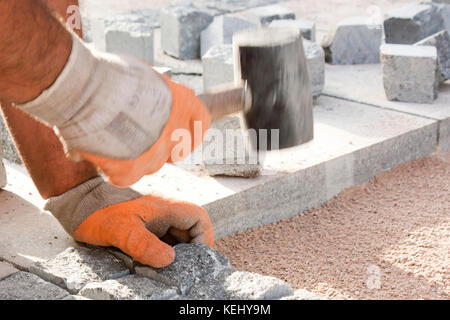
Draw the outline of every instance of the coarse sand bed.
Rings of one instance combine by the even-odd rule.
[[[280,278],[288,282],[295,288],[308,290],[331,299],[450,299],[450,153],[433,155],[395,168],[388,172],[380,174],[368,183],[347,189],[323,205],[275,224],[260,227],[233,235],[217,241],[216,248],[228,257],[233,267]]]

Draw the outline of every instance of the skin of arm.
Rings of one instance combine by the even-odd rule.
[[[71,52],[72,40],[70,34],[56,17],[52,14],[43,1],[39,0],[1,0],[0,5],[0,51],[0,103],[24,103],[32,100],[37,97],[54,82],[62,70]]]

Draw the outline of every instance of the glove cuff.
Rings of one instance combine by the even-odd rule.
[[[94,50],[83,43],[76,35],[72,34],[72,50],[64,68],[54,83],[37,98],[24,104],[16,106],[49,126],[54,127],[57,134],[61,139],[67,153],[74,150],[116,159],[134,159],[150,148],[159,137],[170,116],[172,105],[172,95],[168,86],[161,76],[148,64],[134,57],[123,57]]]
[[[114,187],[108,184],[100,177],[96,177],[85,182],[59,196],[53,197],[48,200],[44,208],[49,211],[55,216],[66,231],[71,235],[83,221],[93,213],[99,210],[112,205],[136,199],[143,196],[130,188],[122,189]]]

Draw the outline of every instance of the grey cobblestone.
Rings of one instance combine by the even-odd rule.
[[[190,291],[189,296],[196,299],[207,300],[269,300],[278,299],[282,297],[292,295],[293,291],[289,284],[279,279],[248,272],[244,271],[234,271],[226,270],[217,275],[211,274],[207,276],[200,282],[195,285]]]
[[[0,281],[0,300],[59,300],[66,299],[71,296],[68,292],[53,284],[45,281],[39,277],[33,274],[25,272],[18,272]]]
[[[30,271],[44,279],[67,290],[73,294],[77,294],[87,283],[119,278],[128,275],[130,272],[123,262],[119,260],[105,250],[101,249],[73,248],[69,248],[54,258],[45,262],[38,262],[30,266]]]
[[[429,3],[423,3],[419,4],[413,4],[393,9],[387,12],[384,24],[385,37],[386,43],[403,44],[413,44],[443,29],[443,23],[441,15],[436,6]]]
[[[177,295],[177,288],[168,286],[164,284],[139,275],[131,275],[117,280],[108,280],[103,282],[89,283],[81,290],[79,294],[84,297],[94,300],[166,300],[175,298]]]
[[[206,275],[211,274],[217,275],[224,270],[231,270],[228,259],[213,249],[205,245],[181,244],[174,247],[176,254],[175,260],[170,266],[161,269],[157,269],[145,266],[135,266],[136,273],[166,284],[170,286],[176,286],[182,295],[186,295],[193,285],[201,281]]]

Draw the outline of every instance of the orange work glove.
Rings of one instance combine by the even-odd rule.
[[[60,222],[63,226],[77,241],[100,246],[113,246],[118,248],[141,263],[157,268],[165,267],[172,263],[175,257],[174,249],[168,244],[161,240],[167,238],[181,242],[202,243],[214,247],[214,234],[211,222],[206,211],[195,204],[167,199],[155,196],[143,196],[131,189],[122,189],[116,188],[104,182],[100,177],[91,179],[62,195],[48,200],[46,207]]]
[[[135,183],[143,176],[157,172],[167,162],[174,162],[188,156],[190,152],[185,152],[181,154],[177,154],[178,159],[172,159],[172,152],[174,148],[180,141],[172,139],[172,135],[176,129],[185,129],[190,133],[191,137],[190,151],[192,151],[202,143],[204,136],[210,125],[211,120],[209,112],[200,99],[196,96],[192,90],[184,86],[177,84],[169,79],[169,77],[163,76],[170,89],[172,94],[172,109],[169,119],[158,140],[152,145],[150,149],[135,159],[126,160],[122,160],[99,156],[87,153],[79,152],[85,159],[93,163],[101,171],[105,174],[111,184],[120,187],[127,187]],[[201,137],[195,137],[194,122],[201,122]]]
[[[74,160],[87,159],[97,166],[108,178],[112,184],[121,187],[127,187],[139,180],[142,176],[156,172],[167,162],[181,160],[200,144],[210,124],[210,113],[200,99],[188,88],[173,82],[160,74],[148,64],[135,57],[120,56],[97,51],[85,45],[77,36],[72,35],[72,51],[62,71],[53,84],[33,100],[16,106],[42,122],[54,128],[64,147],[66,154]],[[183,129],[184,139],[172,136],[179,129]],[[195,121],[202,127],[195,132]],[[183,149],[180,155],[176,146],[180,144]],[[173,158],[174,147],[178,154]]]

